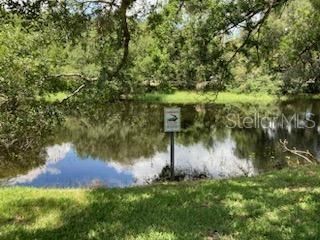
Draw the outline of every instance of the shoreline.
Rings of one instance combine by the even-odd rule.
[[[320,100],[320,94],[300,94],[293,96],[288,95],[280,96],[272,95],[264,93],[251,93],[247,94],[243,93],[227,92],[207,92],[185,91],[177,91],[172,93],[158,93],[160,92],[147,93],[133,97],[133,100],[152,103],[180,104],[195,104],[199,103],[228,104],[242,104],[263,105],[267,105],[272,104],[278,102],[282,102],[296,100]]]

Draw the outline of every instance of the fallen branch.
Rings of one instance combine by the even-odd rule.
[[[60,102],[61,103],[65,102],[66,101],[70,98],[72,97],[82,90],[82,89],[87,85],[83,84],[82,85],[69,95]]]
[[[69,95],[61,101],[59,102],[62,103],[63,103],[78,93],[85,87],[88,85],[89,85],[98,80],[98,78],[97,77],[93,78],[90,78],[86,76],[79,73],[71,73],[67,74],[62,74],[52,75],[49,77],[60,78],[64,77],[67,78],[78,78],[87,82],[87,84],[83,84],[74,91]]]
[[[297,150],[296,148],[290,149],[289,149],[287,145],[288,145],[288,141],[286,139],[284,140],[279,140],[279,141],[282,146],[284,150],[284,152],[288,152],[293,154],[299,157],[304,159],[306,161],[310,163],[314,163],[315,157],[308,151],[310,150],[305,151]],[[316,162],[318,162],[317,160]]]

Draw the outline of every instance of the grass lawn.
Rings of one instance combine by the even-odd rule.
[[[70,93],[64,92],[59,92],[55,93],[52,93],[45,95],[40,98],[42,98],[47,102],[49,103],[60,102],[66,98],[69,94]]]
[[[275,96],[260,93],[258,94],[240,94],[228,92],[222,92],[217,95],[215,92],[208,92],[204,93],[192,91],[178,91],[169,94],[163,93],[148,93],[144,95],[135,97],[134,99],[139,101],[161,103],[183,104],[202,103],[211,103],[209,102],[230,104],[235,103],[251,103],[268,104],[273,102],[277,100],[277,97]],[[68,92],[60,92],[48,94],[42,97],[48,102],[51,103],[64,100],[68,96]]]
[[[311,166],[279,171],[252,178],[240,178],[231,180],[190,182],[152,185],[125,189],[64,189],[0,188],[0,239],[6,240],[15,239],[71,239],[149,239],[182,239],[216,239],[215,235],[219,235],[221,239],[320,239],[320,167]]]
[[[143,95],[139,95],[132,98],[135,100],[146,102],[158,103],[179,104],[192,104],[205,103],[228,104],[249,104],[268,105],[280,100],[282,101],[287,100],[293,100],[297,99],[301,100],[320,99],[320,94],[303,94],[292,96],[283,96],[280,98],[276,96],[263,93],[254,93],[248,94],[228,92],[219,92],[218,94],[214,92],[207,92],[183,91],[177,91],[173,93],[147,93]],[[52,93],[39,97],[50,103],[56,102],[60,102],[67,97],[71,93],[65,92],[58,92],[56,93]],[[1,104],[1,97],[0,102]]]
[[[192,91],[175,91],[177,92],[167,94],[165,93],[148,93],[144,95],[139,96],[135,99],[148,102],[153,102],[179,104],[205,103],[209,103],[211,102],[219,104],[247,103],[268,104],[276,101],[278,98],[275,96],[270,95],[261,93],[257,94],[240,94],[229,92],[222,92],[218,93],[212,92],[204,92],[204,93]]]

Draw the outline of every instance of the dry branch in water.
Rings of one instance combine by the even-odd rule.
[[[53,75],[49,77],[60,78],[78,78],[86,82],[86,84],[83,84],[74,91],[64,99],[59,103],[63,103],[78,93],[84,88],[88,85],[93,83],[97,81],[98,79],[97,77],[93,78],[88,77],[80,73],[72,73],[68,74],[63,74]]]
[[[79,87],[73,92],[61,101],[60,103],[62,103],[66,101],[70,98],[72,97],[82,90],[82,89],[87,85],[83,84]]]
[[[293,154],[301,158],[310,163],[319,163],[319,161],[308,151],[310,150],[305,151],[297,150],[296,148],[290,149],[289,149],[287,145],[288,145],[288,141],[285,139],[283,140],[279,140],[280,143],[284,150],[284,152],[288,152]]]

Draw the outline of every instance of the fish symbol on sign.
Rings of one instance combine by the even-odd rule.
[[[172,114],[170,115],[173,117],[169,118],[168,117],[168,121],[173,122],[177,121],[178,117],[176,115]]]

